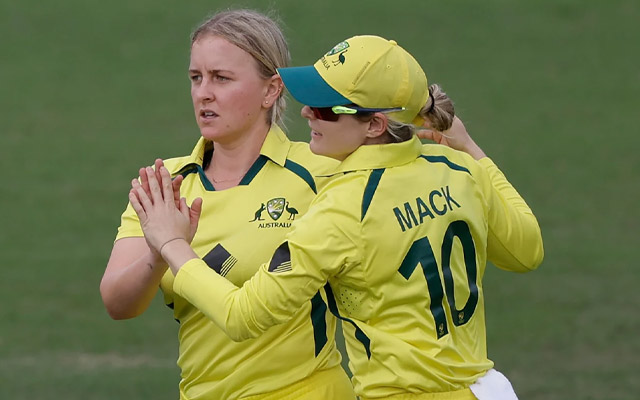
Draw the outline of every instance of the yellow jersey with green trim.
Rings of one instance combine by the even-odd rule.
[[[356,394],[368,398],[381,398],[409,393],[441,393],[466,389],[494,365],[487,356],[483,286],[482,282],[487,260],[506,270],[525,272],[537,268],[543,257],[542,237],[536,218],[522,198],[490,159],[475,160],[466,154],[440,145],[421,145],[417,138],[402,143],[362,146],[341,163],[336,177],[320,191],[305,216],[297,220],[287,239],[255,276],[240,288],[216,274],[199,260],[190,260],[181,267],[174,282],[174,290],[186,296],[231,336],[238,340],[258,336],[272,326],[286,321],[321,288],[325,287],[329,309],[341,318]],[[217,287],[207,293],[203,287]]]
[[[203,161],[211,157],[205,153],[212,151],[212,143],[201,138],[190,156],[165,160],[165,165],[174,177],[180,173],[185,177],[181,187],[181,194],[189,204],[197,197],[203,198],[203,210],[192,246],[208,268],[237,285],[241,285],[255,274],[260,264],[268,261],[291,228],[293,222],[306,212],[317,191],[315,175],[329,173],[338,163],[311,153],[306,143],[290,142],[278,126],[273,126],[267,135],[258,158],[237,187],[218,191],[205,175]],[[166,304],[173,309],[174,318],[179,322],[179,353],[178,364],[181,370],[180,399],[235,399],[271,392],[311,376],[315,371],[328,369],[340,365],[341,357],[336,348],[334,338],[336,322],[317,293],[298,307],[290,321],[267,330],[260,338],[242,342],[233,341],[195,306],[182,296],[173,292],[174,277],[168,270],[160,282]],[[130,204],[122,216],[117,238],[143,236],[137,215]],[[222,307],[222,304],[206,304],[210,307]],[[215,288],[202,288],[207,293]]]

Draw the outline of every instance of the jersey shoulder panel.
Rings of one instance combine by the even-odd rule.
[[[292,161],[306,168],[314,177],[332,174],[337,166],[339,165],[339,161],[328,157],[318,155],[312,152],[309,147],[309,144],[304,142],[293,142],[292,140],[290,149],[287,158]]]
[[[314,205],[318,203],[324,203],[329,200],[333,202],[337,201],[341,203],[355,204],[353,197],[362,194],[367,183],[371,170],[361,170],[338,175],[337,175],[321,189],[313,202]]]
[[[181,170],[187,165],[193,163],[192,156],[181,156],[179,157],[175,157],[163,160],[164,165],[172,176],[176,175]]]
[[[444,145],[434,144],[423,144],[422,149],[422,157],[435,162],[441,162],[445,163],[449,162],[448,165],[455,168],[457,166],[468,169],[475,169],[479,167],[478,162],[473,157],[466,153],[458,150],[456,150]]]
[[[482,191],[487,190],[487,185],[491,185],[486,168],[477,160],[465,152],[453,149],[447,146],[436,144],[423,144],[421,157],[428,162],[435,164],[445,165],[450,169],[463,172],[467,172],[475,183],[480,185]]]
[[[356,224],[359,226],[361,219],[362,201],[371,170],[363,170],[335,176],[319,191],[317,196],[313,200],[309,210],[310,218],[315,218],[327,227],[332,226],[339,230],[346,229],[346,224]]]

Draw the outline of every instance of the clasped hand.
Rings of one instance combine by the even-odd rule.
[[[156,160],[155,164],[156,170],[150,167],[140,169],[140,182],[136,179],[132,180],[132,187],[129,194],[129,199],[140,221],[147,243],[151,249],[160,255],[164,245],[178,239],[182,239],[190,243],[196,232],[202,206],[202,198],[195,198],[190,208],[186,202],[186,198],[179,196],[179,187],[183,177],[178,177],[176,182],[172,182],[169,172],[160,160]]]

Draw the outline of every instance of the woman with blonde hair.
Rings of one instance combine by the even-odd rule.
[[[271,18],[251,10],[232,10],[216,14],[198,27],[192,35],[189,73],[193,106],[201,137],[190,155],[156,162],[155,167],[167,168],[174,179],[173,189],[189,201],[193,213],[189,243],[204,263],[236,285],[241,285],[255,273],[261,263],[266,262],[291,229],[292,221],[305,213],[322,181],[315,176],[328,173],[337,164],[326,158],[316,156],[309,151],[308,144],[291,142],[280,127],[284,104],[282,81],[276,70],[289,64],[287,44],[278,26]],[[133,318],[144,312],[160,287],[167,305],[180,325],[178,366],[181,370],[180,399],[355,399],[353,388],[344,370],[334,340],[336,319],[329,314],[320,292],[298,306],[287,323],[269,329],[259,338],[241,342],[232,340],[202,312],[201,307],[174,291],[174,277],[158,250],[147,245],[137,216],[130,204],[123,214],[115,243],[100,286],[103,302],[113,319]],[[141,182],[146,188],[149,184],[146,169],[140,169]]]
[[[417,61],[396,43],[376,36],[356,36],[339,43],[312,66],[278,69],[290,93],[304,105],[301,113],[311,127],[311,151],[340,161],[331,182],[320,191],[305,215],[295,221],[292,231],[258,273],[240,287],[209,268],[188,243],[192,218],[184,201],[176,208],[169,175],[162,166],[160,180],[151,172],[148,189],[133,181],[130,197],[149,245],[162,255],[175,275],[174,288],[237,341],[257,337],[289,319],[321,289],[325,291],[329,308],[342,322],[356,394],[362,399],[422,400],[427,399],[516,399],[508,379],[493,369],[493,362],[487,357],[483,281],[487,260],[506,270],[525,272],[537,268],[544,256],[539,224],[527,204],[454,117],[452,103],[436,85],[428,86],[426,76]],[[424,124],[442,130],[454,126],[448,134],[432,133],[432,138],[459,150],[441,145],[422,146],[415,134],[415,128]]]

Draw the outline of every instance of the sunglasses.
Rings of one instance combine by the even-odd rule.
[[[327,107],[310,107],[316,119],[334,122],[338,120],[340,115],[344,114],[351,115],[359,114],[363,115],[376,113],[377,112],[392,112],[405,110],[405,107],[389,108],[364,108],[353,105],[344,106],[338,105],[339,106]]]

